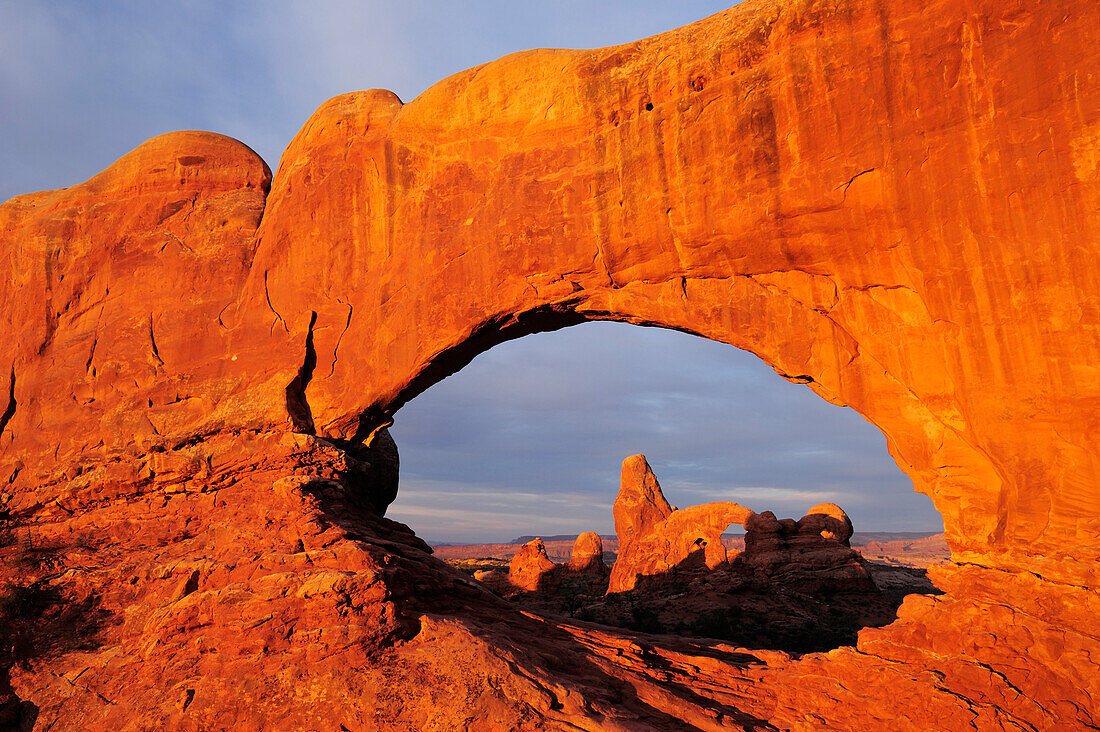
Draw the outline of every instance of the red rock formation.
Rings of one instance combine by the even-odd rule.
[[[852,522],[845,512],[836,503],[822,503],[811,507],[803,518],[799,521],[800,531],[816,531],[823,539],[834,539],[845,547],[850,547],[850,540],[853,534]]]
[[[602,540],[598,534],[588,532],[578,536],[573,544],[572,555],[567,563],[562,565],[555,564],[548,556],[545,542],[540,537],[522,545],[512,556],[508,573],[497,570],[482,570],[474,573],[474,578],[498,595],[504,597],[513,597],[519,592],[540,592],[547,596],[557,595],[564,579],[571,579],[569,589],[571,593],[593,594],[589,588],[599,587],[599,594],[603,594],[610,571],[604,562]],[[492,549],[494,545],[482,545],[476,549]],[[480,550],[478,556],[485,556]]]
[[[715,502],[678,510],[668,504],[657,480],[643,455],[635,455],[624,459],[621,474],[621,485],[613,509],[619,545],[619,552],[611,573],[608,592],[622,592],[633,588],[639,576],[658,575],[697,557],[700,564],[713,568],[727,561],[727,552],[720,536],[733,524],[744,524],[753,512],[733,502]]]
[[[596,532],[586,532],[579,535],[575,541],[569,561],[566,566],[567,571],[574,573],[583,573],[590,572],[600,574],[605,574],[609,571],[603,559],[603,543],[601,537]]]
[[[718,502],[678,509],[669,506],[650,467],[642,454],[624,460],[621,476],[621,487],[614,506],[615,523],[619,534],[619,555],[612,569],[608,592],[620,592],[633,589],[641,576],[660,576],[675,568],[694,564],[714,569],[731,559],[721,539],[723,533],[734,523],[745,527],[745,552],[740,555],[742,562],[763,578],[815,587],[829,586],[873,590],[874,583],[859,553],[851,549],[852,523],[844,511],[834,503],[817,504],[800,520],[779,520],[769,511],[758,514],[733,502]]]
[[[644,456],[639,454],[628,457],[622,463],[620,482],[620,489],[613,506],[614,523],[621,555],[628,544],[635,541],[639,536],[649,532],[652,527],[665,520],[675,509],[667,501],[654,474]]]
[[[553,577],[556,566],[547,556],[544,544],[539,537],[525,544],[513,558],[510,564],[508,576],[509,582],[515,587],[524,591],[553,590],[548,585]]]
[[[875,585],[860,553],[850,548],[849,540],[852,534],[852,524],[845,512],[834,503],[815,505],[801,520],[784,519],[778,521],[771,511],[751,515],[745,522],[745,550],[740,556],[741,561],[762,577],[772,578],[785,585],[796,584],[804,588],[843,587],[854,591],[865,590],[873,592]]]
[[[6,586],[74,608],[93,600],[112,622],[55,629],[11,671],[13,693],[34,704],[42,727],[301,727],[389,729],[527,727],[873,729],[1081,729],[1100,724],[1095,616],[1100,612],[1100,378],[1100,281],[1100,5],[1089,0],[838,0],[752,0],[686,28],[608,50],[524,52],[453,76],[404,106],[389,92],[358,92],[327,101],[288,147],[274,181],[248,148],[215,134],[180,133],[153,139],[86,184],[15,198],[0,207],[0,482],[11,542],[1,569]],[[795,660],[609,633],[519,616],[431,558],[415,537],[369,512],[392,499],[394,461],[383,429],[406,401],[501,340],[594,318],[676,328],[754,351],[781,375],[859,412],[883,431],[899,464],[942,513],[955,564],[932,569],[943,596],[909,599],[893,626],[862,632],[858,647]]]

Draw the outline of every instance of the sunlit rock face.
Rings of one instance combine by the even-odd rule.
[[[691,561],[712,569],[727,562],[728,557],[721,536],[734,523],[745,527],[747,519],[754,515],[751,510],[732,502],[718,502],[681,509],[672,508],[667,500],[644,455],[635,455],[625,459],[622,466],[620,490],[613,507],[619,552],[611,572],[608,592],[620,592],[633,589],[639,576],[659,575]]]
[[[525,52],[449,77],[407,105],[383,91],[349,93],[323,104],[287,149],[276,176],[243,144],[209,133],[177,133],[151,140],[84,185],[14,198],[0,207],[0,472],[4,504],[3,579],[49,618],[17,639],[7,712],[55,729],[99,727],[431,729],[591,728],[1078,729],[1098,722],[1100,492],[1098,488],[1100,157],[1100,5],[1089,0],[751,1],[691,26],[613,49]],[[376,515],[392,499],[397,461],[384,429],[404,402],[498,341],[593,318],[677,328],[754,351],[782,376],[855,409],[884,431],[895,459],[942,514],[955,563],[934,572],[944,596],[909,599],[893,626],[862,632],[858,648],[802,657],[711,650],[522,616],[437,562],[409,531]]]
[[[549,586],[554,575],[555,565],[547,556],[545,546],[541,538],[536,538],[522,546],[513,558],[509,566],[508,580],[517,589],[527,591],[552,590]]]
[[[570,558],[566,566],[567,571],[574,573],[585,573],[600,576],[606,576],[609,572],[603,557],[604,552],[602,538],[596,532],[584,532],[577,537],[572,548]]]
[[[801,520],[777,519],[771,511],[757,513],[730,500],[680,508],[670,506],[654,473],[643,455],[634,455],[623,460],[620,489],[613,507],[619,551],[609,577],[608,594],[633,590],[644,578],[647,591],[659,590],[665,575],[679,575],[684,571],[702,574],[720,567],[733,570],[738,580],[728,586],[745,582],[749,578],[783,587],[814,590],[839,588],[846,592],[878,592],[861,555],[849,547],[854,526],[845,512],[834,503],[815,504]],[[721,537],[729,529],[744,530],[744,552],[728,551]],[[526,558],[519,564],[525,568],[533,562]]]

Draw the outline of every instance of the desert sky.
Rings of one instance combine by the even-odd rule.
[[[736,500],[754,509],[797,518],[816,502],[841,503],[861,530],[941,530],[940,517],[889,457],[883,435],[851,410],[828,404],[802,385],[788,384],[752,354],[680,333],[598,322],[503,344],[416,399],[397,414],[393,432],[402,454],[402,489],[389,514],[431,541],[500,541],[521,534],[612,531],[611,508],[623,456],[645,452],[673,504],[683,506],[715,500]],[[149,137],[177,129],[207,129],[240,138],[276,169],[282,150],[316,107],[334,94],[375,87],[392,89],[405,101],[452,73],[515,51],[538,47],[597,47],[626,42],[692,22],[727,7],[729,3],[641,0],[562,1],[256,2],[49,2],[0,0],[0,198],[82,182]]]

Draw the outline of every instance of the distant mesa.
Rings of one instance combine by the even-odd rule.
[[[541,538],[544,542],[548,544],[552,542],[574,542],[578,536],[577,534],[566,534],[544,535],[539,536],[533,535],[522,535],[511,540],[508,544],[519,545],[524,544],[536,538]],[[607,535],[603,534],[599,535],[602,541],[615,540],[616,536],[613,534]],[[445,545],[440,542],[440,546]]]

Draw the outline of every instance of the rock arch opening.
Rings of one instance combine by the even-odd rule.
[[[619,465],[628,454],[645,453],[680,506],[727,498],[787,515],[827,501],[842,504],[862,529],[917,531],[942,525],[940,516],[889,455],[881,433],[852,411],[826,403],[804,386],[785,382],[750,352],[674,331],[609,322],[596,322],[516,339],[488,350],[455,375],[439,382],[398,411],[391,432],[401,451],[401,488],[387,515],[420,527],[422,536],[438,541],[501,540],[521,533],[612,530],[611,504],[619,487]],[[477,522],[493,512],[481,510],[479,498],[496,508],[511,495],[514,509],[500,515],[510,523]],[[416,522],[428,509],[440,509],[441,523]],[[890,498],[876,503],[875,494]]]
[[[437,553],[525,608],[645,631],[715,636],[744,645],[801,652],[854,643],[858,628],[889,623],[906,592],[936,592],[919,567],[897,570],[865,562],[849,548],[852,524],[836,503],[847,504],[863,524],[864,542],[890,540],[882,531],[941,532],[940,518],[888,456],[881,433],[850,411],[826,404],[799,383],[785,382],[750,353],[674,331],[603,322],[518,339],[493,349],[453,376],[411,401],[396,416],[391,430],[402,451],[402,486],[388,516],[407,523],[438,546]],[[579,534],[583,552],[602,537],[610,570],[602,572],[570,553]],[[620,475],[621,458],[641,449],[657,459],[669,497],[683,508],[672,511],[644,457],[627,460]],[[624,522],[645,523],[645,536],[629,548],[624,543]],[[626,517],[640,501],[657,509],[652,521]]]

